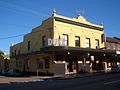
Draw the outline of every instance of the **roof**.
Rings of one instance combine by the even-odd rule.
[[[114,50],[108,50],[98,49],[84,48],[76,47],[72,47],[58,46],[51,46],[43,48],[46,52],[52,52],[56,51],[54,52],[59,51],[57,52],[62,51],[67,51],[80,52],[90,52],[93,53],[91,52],[96,53],[102,53],[115,54],[117,52]]]
[[[116,43],[120,43],[120,39],[115,37],[106,37],[106,42]]]
[[[103,49],[105,50],[101,49],[95,49],[87,48],[73,47],[58,46],[50,46],[48,47],[42,48],[40,49],[42,50],[29,53],[21,54],[15,56],[11,56],[11,58],[14,57],[22,57],[30,55],[41,54],[54,54],[52,53],[56,54],[61,53],[59,54],[64,54],[68,52],[72,53],[73,54],[83,54],[90,53],[92,55],[97,55],[95,54],[100,55],[105,55],[103,54],[110,55],[115,55],[116,54],[116,50],[107,50]]]

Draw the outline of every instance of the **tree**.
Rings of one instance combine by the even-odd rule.
[[[4,55],[4,52],[0,50],[0,55]]]

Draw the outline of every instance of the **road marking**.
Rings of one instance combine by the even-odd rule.
[[[120,80],[115,80],[117,81],[113,81],[104,83],[105,85],[112,84],[120,82]]]
[[[34,80],[31,82],[43,81],[45,80],[40,79],[42,80]]]

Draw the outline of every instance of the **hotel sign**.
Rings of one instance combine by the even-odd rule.
[[[65,43],[65,39],[63,38],[59,39],[59,38],[54,39],[48,38],[48,46],[54,45],[57,46],[66,46],[68,44]]]

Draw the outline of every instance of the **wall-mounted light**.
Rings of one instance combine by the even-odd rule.
[[[103,56],[106,56],[106,54],[103,54]]]
[[[89,57],[90,55],[90,53],[86,53],[88,54]]]
[[[70,53],[71,52],[66,53],[69,55]]]

